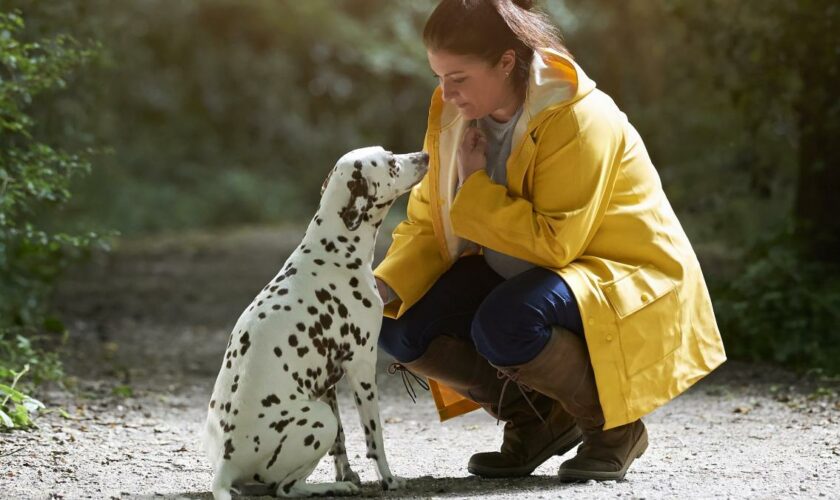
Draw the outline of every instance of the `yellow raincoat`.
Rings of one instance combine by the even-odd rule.
[[[432,97],[424,148],[430,155],[430,168],[425,178],[411,190],[406,219],[393,231],[393,243],[374,274],[392,287],[398,297],[386,306],[385,315],[397,319],[416,303],[460,256],[470,253],[470,241],[550,269],[562,276],[572,289],[579,306],[607,429],[632,422],[680,394],[727,359],[698,260],[662,189],[661,182],[640,137],[612,100],[597,88],[573,60],[555,51],[540,49],[533,58],[524,112],[515,126],[512,151],[507,163],[507,187],[493,183],[484,170],[471,175],[456,195],[456,152],[468,124],[451,104],[443,102],[440,87]],[[477,404],[438,383],[430,381],[441,421],[478,408]]]

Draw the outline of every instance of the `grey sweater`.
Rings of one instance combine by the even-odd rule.
[[[497,122],[489,115],[477,120],[477,125],[484,133],[487,139],[486,157],[487,161],[486,168],[488,174],[495,183],[506,186],[507,160],[511,153],[513,130],[524,108],[520,107],[510,120],[504,123]],[[536,266],[531,263],[483,246],[484,257],[489,266],[500,275],[507,279]]]

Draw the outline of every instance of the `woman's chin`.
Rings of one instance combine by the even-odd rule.
[[[458,109],[459,113],[464,120],[475,120],[481,117],[474,108],[470,107],[466,107]]]

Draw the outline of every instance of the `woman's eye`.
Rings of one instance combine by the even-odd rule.
[[[458,79],[452,79],[452,82],[455,83],[459,84],[464,82],[467,79],[465,78],[462,78]]]

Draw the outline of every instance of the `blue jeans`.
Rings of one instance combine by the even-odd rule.
[[[508,366],[522,364],[534,359],[546,344],[555,325],[565,328],[583,337],[583,328],[578,305],[567,283],[554,272],[540,267],[533,268],[506,280],[489,267],[481,254],[460,258],[443,274],[426,294],[399,319],[384,318],[379,338],[379,346],[398,361],[405,363],[416,360],[424,353],[433,339],[442,334],[470,341],[481,355],[495,366]]]

